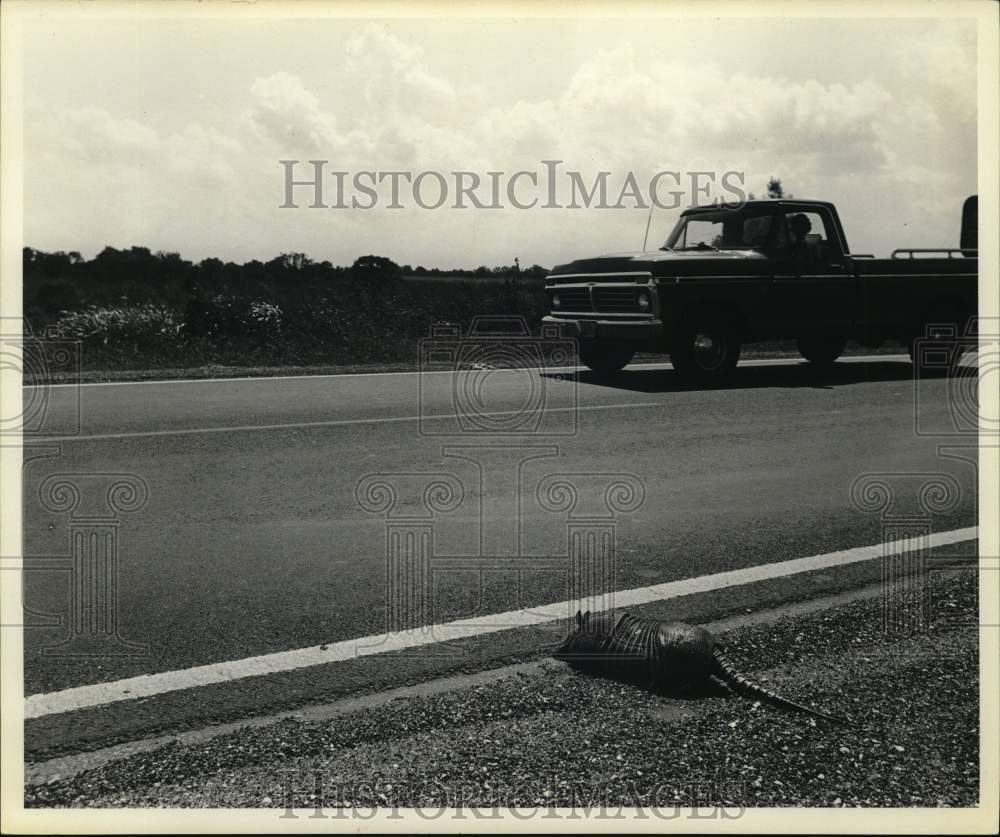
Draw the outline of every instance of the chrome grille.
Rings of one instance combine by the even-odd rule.
[[[552,284],[545,286],[550,298],[550,311],[553,316],[570,316],[577,315],[589,318],[605,316],[614,319],[654,318],[657,314],[655,286],[647,273],[636,272],[628,275],[629,283],[619,284],[617,280],[626,278],[625,274],[612,276],[613,282],[600,281],[609,277],[605,274],[575,274],[558,277],[562,279],[577,279],[577,284]],[[645,308],[640,308],[638,302],[640,294],[646,295],[648,304]],[[552,297],[558,295],[560,305],[551,306]]]
[[[598,287],[593,289],[595,309],[600,312],[621,313],[629,313],[639,311],[637,303],[637,288],[633,287]]]
[[[643,283],[651,277],[651,273],[644,271],[636,271],[635,272],[607,273],[571,274],[550,275],[547,280],[552,284],[569,284],[593,282],[600,283],[615,283],[630,284]]]
[[[562,288],[557,291],[561,303],[560,306],[556,311],[560,312],[564,311],[571,312],[589,312],[593,310],[591,305],[589,291],[587,288]]]

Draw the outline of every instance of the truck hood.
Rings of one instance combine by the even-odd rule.
[[[548,275],[553,278],[566,274],[589,273],[608,273],[646,271],[657,277],[711,272],[713,264],[721,266],[725,265],[728,270],[734,269],[737,264],[767,260],[765,255],[752,250],[698,251],[670,251],[654,250],[606,254],[597,257],[579,260],[556,266]]]

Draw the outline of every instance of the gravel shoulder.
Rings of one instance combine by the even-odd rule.
[[[324,722],[287,720],[263,728],[244,728],[195,745],[172,744],[26,790],[26,807],[282,807],[543,806],[668,806],[967,807],[979,803],[979,695],[976,573],[961,569],[933,579],[927,629],[886,633],[880,597],[726,633],[729,657],[746,675],[791,699],[850,717],[850,725],[837,726],[733,697],[667,698],[616,682],[582,676],[551,660],[533,672],[457,691],[398,699]]]

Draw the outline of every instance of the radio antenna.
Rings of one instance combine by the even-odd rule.
[[[648,237],[652,215],[653,205],[652,201],[651,201],[648,214],[646,227],[642,250],[645,252],[648,240]]]

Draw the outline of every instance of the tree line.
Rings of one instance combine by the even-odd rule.
[[[47,252],[29,247],[23,247],[23,274],[26,285],[34,285],[39,296],[36,304],[46,309],[71,307],[78,298],[81,286],[89,282],[105,285],[153,286],[174,283],[182,285],[187,293],[193,293],[198,286],[252,287],[274,283],[345,279],[373,282],[397,280],[408,276],[450,278],[544,278],[548,270],[538,264],[522,270],[518,264],[488,267],[446,269],[398,264],[389,258],[372,254],[359,257],[349,266],[337,266],[328,261],[315,261],[304,253],[296,252],[283,253],[268,261],[251,260],[241,264],[216,258],[206,258],[197,263],[183,258],[177,252],[153,251],[146,247],[136,246],[124,249],[107,246],[91,259],[84,259],[78,251]]]

